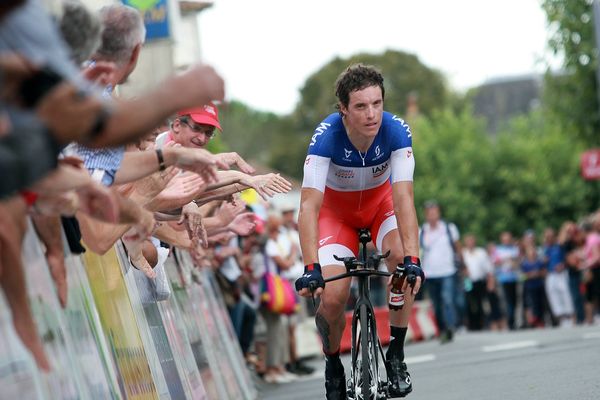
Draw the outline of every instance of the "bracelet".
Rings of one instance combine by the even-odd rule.
[[[160,148],[155,150],[156,152],[157,157],[159,166],[159,171],[163,171],[166,169],[166,165],[164,159],[162,149],[161,150]]]

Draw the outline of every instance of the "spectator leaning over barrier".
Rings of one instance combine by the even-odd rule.
[[[180,214],[183,221],[189,226],[189,221],[196,221],[189,230],[194,231],[200,227],[208,233],[213,234],[218,234],[232,224],[231,229],[238,230],[237,224],[246,224],[253,223],[253,217],[251,213],[245,213],[235,216],[236,220],[229,218],[231,207],[226,205],[221,206],[217,211],[217,215],[211,218],[205,218],[198,206],[222,199],[228,199],[234,194],[248,188],[253,188],[265,198],[270,197],[277,193],[285,193],[291,189],[291,185],[277,174],[270,174],[254,176],[247,175],[255,170],[236,153],[222,153],[214,155],[218,160],[230,166],[236,166],[242,171],[219,171],[218,175],[219,179],[218,183],[210,185],[206,188],[206,191],[189,203],[182,206]],[[206,146],[215,133],[215,129],[221,129],[218,114],[218,110],[214,104],[179,111],[169,130],[158,136],[155,142],[158,148],[166,148],[175,144],[191,149],[200,149]],[[218,215],[224,212],[225,221]]]
[[[545,289],[547,298],[553,315],[561,324],[571,326],[574,322],[574,312],[573,301],[570,293],[568,280],[569,278],[565,265],[565,255],[563,249],[556,239],[555,231],[551,228],[547,228],[544,232],[544,253],[547,270],[547,275],[545,279]]]
[[[97,96],[91,95],[92,91],[89,83],[82,79],[78,69],[69,58],[69,53],[52,20],[37,0],[27,0],[5,15],[0,26],[0,54],[18,53],[32,65],[25,77],[43,68],[51,71],[63,80],[52,89],[41,94],[41,101],[36,108],[39,119],[50,129],[50,134],[60,146],[73,141],[81,141],[92,147],[118,145],[132,141],[150,130],[164,119],[178,110],[194,104],[205,104],[212,100],[222,100],[224,96],[224,86],[223,81],[210,66],[197,65],[179,75],[168,78],[157,87],[146,94],[131,100],[119,101],[109,105],[103,104]]]
[[[210,186],[205,193],[203,201],[207,201],[216,198],[223,198],[249,188],[253,188],[265,199],[277,193],[287,193],[291,188],[291,184],[286,180],[277,174],[269,174],[254,176],[248,174],[254,173],[254,169],[235,152],[215,154],[219,160],[231,166],[237,166],[240,171],[223,171],[219,173],[219,184]],[[216,129],[221,130],[218,114],[218,109],[213,103],[203,106],[182,110],[178,112],[168,131],[164,132],[157,137],[156,143],[159,148],[171,142],[179,144],[184,147],[195,148],[204,148],[216,133]]]
[[[427,279],[425,284],[433,305],[442,343],[448,342],[452,340],[457,321],[457,316],[455,300],[455,290],[456,280],[454,276],[458,273],[455,262],[455,247],[460,253],[459,232],[454,224],[441,220],[441,212],[438,203],[434,201],[428,201],[425,205],[425,213],[426,221],[421,228],[419,233],[421,248],[423,252],[422,263]]]

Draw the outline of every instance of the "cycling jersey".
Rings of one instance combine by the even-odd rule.
[[[303,188],[315,188],[324,194],[319,219],[319,260],[321,265],[342,264],[333,259],[333,254],[340,256],[356,255],[358,250],[356,228],[370,227],[375,246],[380,250],[384,235],[397,228],[393,207],[391,191],[391,183],[403,181],[412,181],[414,169],[414,157],[412,153],[412,140],[409,126],[400,118],[384,111],[380,129],[369,149],[364,153],[358,151],[350,141],[339,113],[332,114],[319,124],[311,140],[304,166]]]

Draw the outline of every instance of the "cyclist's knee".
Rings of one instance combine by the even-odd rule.
[[[347,296],[341,291],[325,291],[322,296],[320,305],[319,312],[328,316],[336,317],[343,313],[345,310],[347,300]]]
[[[386,264],[388,267],[388,271],[393,272],[397,266],[403,262],[404,255],[402,250],[396,249],[395,250],[391,250],[391,252],[389,256],[384,260],[386,260]]]

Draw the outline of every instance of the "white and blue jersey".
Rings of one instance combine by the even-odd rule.
[[[409,127],[402,119],[384,111],[380,128],[372,143],[366,153],[359,152],[350,141],[341,117],[338,113],[332,114],[319,124],[310,142],[304,168],[303,188],[313,188],[323,193],[323,200],[318,219],[319,233],[318,254],[321,265],[343,265],[332,256],[356,256],[358,251],[358,243],[356,239],[356,228],[369,228],[377,248],[381,250],[383,239],[387,233],[397,228],[392,197],[392,183],[404,181],[412,181],[415,163],[412,148],[412,137]]]
[[[414,165],[414,157],[412,153],[412,135],[409,127],[401,118],[384,111],[380,130],[366,153],[359,152],[349,140],[341,116],[337,113],[329,115],[317,128],[310,142],[304,168],[303,187],[316,189],[324,193],[324,202],[337,197],[343,193],[344,203],[353,202],[361,209],[369,199],[364,197],[378,197],[388,191],[390,183],[413,180]]]

